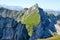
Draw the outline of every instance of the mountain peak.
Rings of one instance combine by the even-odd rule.
[[[38,6],[37,2],[34,6],[33,4],[33,7],[38,7]]]
[[[38,8],[38,4],[37,3],[30,8],[34,9],[37,9]]]
[[[36,4],[32,6],[29,8],[28,9],[26,12],[26,14],[29,14],[35,11],[38,11],[38,4],[36,2]]]

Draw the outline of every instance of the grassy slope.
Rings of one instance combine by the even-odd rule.
[[[27,28],[29,33],[27,33],[31,36],[33,32],[32,28],[33,30],[33,26],[34,27],[38,25],[40,21],[40,17],[39,13],[35,11],[35,12],[25,17],[23,23],[27,25]]]
[[[50,38],[44,39],[36,39],[39,40],[60,40],[60,35],[55,35],[55,36]]]
[[[60,35],[59,35],[46,39],[49,40],[60,40]]]

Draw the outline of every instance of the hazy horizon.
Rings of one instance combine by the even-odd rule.
[[[38,3],[39,7],[45,9],[56,10],[60,10],[60,6],[59,3],[60,5],[60,0],[0,0],[0,5],[4,5],[13,6],[20,6],[24,8],[28,7],[26,8],[28,8],[32,6],[37,3]]]

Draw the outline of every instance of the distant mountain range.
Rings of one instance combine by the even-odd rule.
[[[23,9],[23,7],[19,6],[12,6],[4,5],[0,5],[0,7],[1,7],[12,10],[18,10],[19,11]]]
[[[57,11],[49,9],[45,9],[44,11],[48,13],[55,14],[60,14],[60,10]]]

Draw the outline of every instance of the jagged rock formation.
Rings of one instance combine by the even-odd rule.
[[[14,18],[16,21],[20,21],[22,16],[23,16],[25,12],[27,9],[27,8],[24,9],[20,11],[12,10],[7,9],[2,7],[0,7],[0,15],[2,15],[4,17]]]
[[[23,16],[22,17],[22,22],[26,16],[30,16],[32,14],[39,11],[38,10],[37,7],[38,9],[38,4],[36,4],[26,10],[25,11]]]
[[[52,37],[54,35],[51,33],[56,33],[57,31],[54,25],[58,22],[56,21],[60,19],[60,14],[59,16],[55,16],[51,14],[50,16],[46,13],[42,10],[44,9],[39,8],[37,3],[36,5],[35,5],[30,8],[25,8],[25,9],[21,11],[9,10],[4,8],[0,8],[0,16],[1,14],[0,19],[0,39],[3,40],[8,40],[6,39],[11,40],[28,40],[29,39],[29,40],[33,40],[40,38],[45,38]],[[39,13],[41,22],[35,27],[33,29],[34,31],[32,37],[30,39],[29,38],[28,33],[27,35],[27,31],[25,25],[20,22],[21,23],[17,23],[17,21],[19,21],[22,19],[22,22],[24,20],[25,16],[29,16],[33,13],[34,13],[37,12]],[[14,20],[18,20],[16,21]],[[13,19],[12,20],[12,18],[13,18]]]
[[[57,23],[57,19],[54,15],[50,15],[50,16],[46,13],[43,11],[44,10],[38,7],[38,10],[40,15],[40,19],[41,21],[38,25],[38,26],[34,28],[34,32],[32,36],[29,40],[35,40],[39,38],[48,38],[53,36],[55,32],[56,34],[57,31],[54,25]],[[60,17],[60,16],[59,15],[59,17]],[[52,35],[52,33],[53,33],[53,34]]]
[[[29,39],[28,32],[27,33],[26,25],[21,23],[20,21],[19,23],[12,18],[7,17],[5,18],[0,15],[0,40],[28,40]]]

